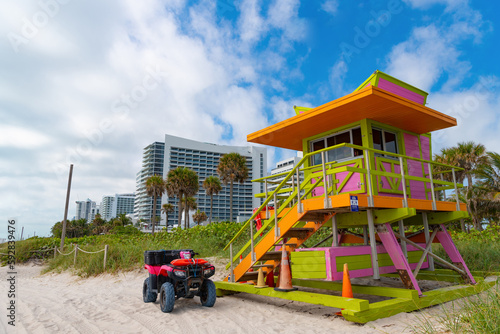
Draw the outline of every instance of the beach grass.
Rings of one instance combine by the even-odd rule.
[[[417,325],[412,328],[415,333],[433,334],[438,333],[500,333],[500,287],[498,283],[494,288],[488,290],[476,296],[470,296],[459,301],[442,305],[442,312],[433,322],[423,312]],[[491,226],[480,232],[474,230],[468,233],[452,231],[451,235],[467,266],[472,271],[500,272],[500,226]],[[448,256],[441,245],[434,245],[433,250],[436,254],[449,260]]]
[[[456,334],[472,333],[477,334],[496,334],[500,333],[500,286],[498,285],[478,295],[467,297],[459,301],[441,305],[441,315],[430,317],[423,311],[418,317],[418,323],[410,327],[414,333],[423,334],[451,333]]]

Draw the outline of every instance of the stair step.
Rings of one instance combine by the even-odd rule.
[[[260,268],[274,268],[274,265],[270,264],[264,264],[260,265],[254,265],[251,267],[258,270]]]
[[[300,220],[302,221],[317,222],[323,222],[325,218],[325,213],[323,212],[313,212],[309,211],[303,216],[302,216]]]
[[[247,272],[237,281],[244,281],[253,280],[257,280],[258,278],[258,272],[256,271],[252,272]]]
[[[258,260],[262,261],[275,260],[281,260],[282,252],[280,251],[271,251],[266,253]]]
[[[291,228],[281,237],[286,238],[294,238],[303,239],[307,237],[308,233],[314,231],[314,229],[312,228]]]

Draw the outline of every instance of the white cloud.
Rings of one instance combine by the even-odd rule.
[[[264,18],[260,15],[261,8],[259,0],[243,0],[240,6],[241,13],[238,24],[242,41],[247,42],[252,44],[259,40],[262,35],[267,29],[267,24]]]
[[[336,15],[338,13],[339,1],[337,0],[326,0],[326,1],[322,3],[321,8],[324,11],[332,15]]]
[[[442,147],[454,146],[457,142],[472,141],[484,144],[488,150],[500,152],[500,143],[496,137],[491,135],[493,133],[498,133],[500,121],[500,115],[497,110],[500,110],[500,79],[496,77],[480,77],[470,88],[458,91],[450,92],[437,92],[430,95],[428,101],[430,107],[449,115],[457,119],[457,127],[451,128],[436,132],[433,136],[433,142],[436,144],[435,153]]]
[[[295,116],[295,112],[293,108],[294,104],[281,98],[275,97],[271,100],[272,106],[272,115],[271,119],[273,123],[275,123],[280,122],[293,116]]]
[[[392,75],[417,87],[429,92],[428,106],[439,111],[456,118],[458,126],[433,133],[433,145],[434,153],[438,153],[441,148],[456,145],[457,142],[472,141],[485,144],[487,149],[496,151],[500,150],[500,145],[496,139],[491,136],[500,120],[499,110],[500,104],[498,97],[500,82],[497,77],[471,77],[472,65],[469,61],[465,60],[463,42],[480,43],[484,34],[490,31],[489,22],[485,22],[480,13],[470,7],[468,1],[455,0],[408,0],[407,3],[416,8],[425,10],[434,5],[440,4],[445,6],[444,10],[437,22],[424,26],[414,28],[409,39],[394,46],[387,57],[387,72]],[[463,86],[466,79],[474,82],[469,88]]]
[[[433,6],[434,5],[444,5],[449,9],[454,9],[468,4],[468,0],[403,0],[404,2],[408,4],[414,8],[423,9],[427,9]]]
[[[31,149],[46,145],[50,142],[50,138],[44,134],[40,132],[22,127],[7,125],[0,125],[0,147],[10,147],[20,149]]]
[[[414,28],[409,39],[393,47],[387,58],[387,67],[386,72],[426,91],[430,91],[437,82],[446,74],[448,78],[441,89],[449,90],[454,88],[465,78],[471,67],[469,62],[461,59],[462,55],[461,46],[463,42],[472,39],[475,43],[479,43],[484,33],[489,30],[488,22],[484,22],[480,13],[468,7],[467,1],[447,1],[449,13],[443,17],[443,23],[434,23],[424,26]],[[413,1],[414,6],[422,6],[436,3],[439,1]]]
[[[165,133],[197,140],[223,144],[246,144],[246,135],[269,125],[266,110],[271,110],[271,99],[266,98],[265,88],[282,92],[286,88],[281,78],[287,78],[297,69],[289,69],[285,56],[305,36],[306,24],[298,15],[299,2],[278,0],[271,4],[268,12],[262,13],[260,1],[244,1],[241,6],[242,12],[236,23],[221,19],[217,1],[201,1],[195,6],[185,0],[115,1],[101,2],[69,2],[16,54],[6,38],[0,42],[3,66],[0,78],[0,171],[0,192],[13,195],[0,204],[0,210],[11,216],[20,216],[24,226],[36,226],[38,233],[47,234],[51,225],[62,218],[69,163],[75,164],[70,213],[71,218],[74,214],[74,201],[88,197],[98,202],[104,194],[135,191],[135,175],[141,167],[142,148],[154,141],[162,141]],[[2,32],[19,31],[24,16],[30,17],[41,8],[21,1],[0,4],[0,28]],[[287,47],[276,48],[273,43],[276,38]],[[268,46],[254,47],[262,40],[269,42]]]
[[[409,40],[399,44],[392,49],[388,57],[388,65],[387,72],[392,75],[398,78],[428,92],[441,76],[444,70],[450,71],[455,70],[461,64],[459,61],[459,52],[456,47],[447,40],[435,26],[431,26],[415,28]]]
[[[269,6],[268,17],[268,24],[281,30],[283,35],[281,42],[286,44],[287,48],[289,45],[285,42],[294,41],[300,41],[306,37],[308,31],[306,21],[298,16],[298,12],[300,5],[300,0],[276,0]]]
[[[330,70],[329,80],[333,92],[337,98],[347,93],[344,88],[345,76],[348,70],[348,67],[344,60],[341,59],[336,62]]]

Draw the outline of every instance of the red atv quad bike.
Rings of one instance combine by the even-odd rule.
[[[215,267],[203,259],[194,259],[195,251],[188,249],[186,250],[167,250],[145,251],[144,255],[145,263],[145,268],[149,273],[149,277],[145,279],[143,286],[143,299],[145,303],[155,302],[159,292],[160,296],[160,307],[163,312],[167,313],[172,312],[176,298],[192,298],[199,295],[202,306],[211,307],[215,304],[216,298],[216,290],[215,285],[209,278],[215,274]]]

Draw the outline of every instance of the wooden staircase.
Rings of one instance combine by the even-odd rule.
[[[321,212],[313,210],[306,211],[299,213],[295,205],[278,220],[278,232],[275,226],[254,245],[254,260],[252,260],[252,252],[248,253],[234,269],[234,282],[242,282],[257,279],[259,269],[262,268],[265,274],[272,272],[280,264],[282,255],[282,247],[285,246],[287,251],[291,252],[300,246],[329,220],[334,216],[334,212]]]

